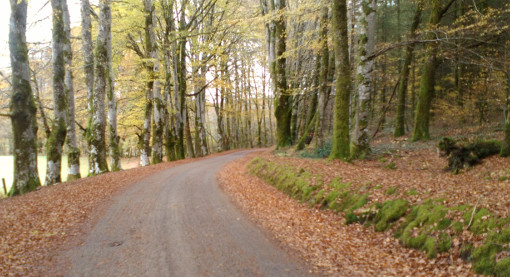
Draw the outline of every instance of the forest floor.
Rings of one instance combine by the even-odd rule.
[[[451,249],[444,253],[439,253],[436,259],[428,259],[424,251],[407,248],[391,234],[395,229],[384,232],[375,232],[373,227],[364,227],[360,224],[346,225],[343,215],[325,207],[321,203],[295,200],[251,173],[247,167],[254,155],[226,167],[219,175],[225,189],[237,204],[265,228],[269,230],[283,243],[298,252],[318,270],[334,276],[474,276],[471,264],[460,257],[461,248],[466,243],[471,243],[476,247],[481,246],[488,233],[475,234],[464,229],[458,235],[452,235]],[[488,217],[508,218],[510,211],[510,159],[493,156],[483,160],[481,164],[455,175],[444,169],[447,164],[446,159],[437,154],[434,141],[410,144],[405,138],[396,140],[386,136],[374,142],[374,152],[371,158],[350,163],[325,159],[302,159],[292,148],[285,151],[270,150],[255,156],[279,168],[290,166],[299,174],[311,173],[312,179],[310,186],[318,185],[328,192],[327,184],[336,178],[359,189],[358,193],[370,195],[368,204],[401,199],[408,200],[410,206],[423,204],[428,199],[439,199],[438,205],[449,207],[465,206],[474,207],[478,210],[486,208],[493,214],[476,220],[484,221]],[[462,214],[457,214],[457,220],[467,225],[467,220],[462,218]],[[269,176],[275,180],[279,176]],[[471,208],[466,212],[471,215]]]

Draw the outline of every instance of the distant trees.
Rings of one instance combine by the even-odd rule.
[[[443,121],[455,125],[453,118],[460,116],[465,123],[475,118],[481,124],[505,114],[506,137],[510,141],[507,82],[508,77],[509,5],[493,1],[415,0],[404,1],[374,0],[263,0],[231,1],[223,0],[99,1],[99,6],[91,7],[88,0],[82,0],[81,39],[70,43],[73,36],[65,0],[52,0],[55,36],[52,50],[54,81],[49,81],[49,50],[35,57],[33,73],[34,95],[23,104],[29,105],[34,99],[39,107],[40,124],[44,129],[40,151],[48,152],[47,184],[60,182],[59,170],[62,153],[68,153],[70,178],[79,178],[79,154],[88,152],[91,175],[119,169],[121,156],[139,156],[141,165],[205,155],[211,152],[246,147],[275,145],[280,149],[295,144],[297,150],[314,151],[316,156],[340,159],[364,158],[370,151],[371,140],[381,133],[402,136],[412,131],[412,141],[426,140],[431,137],[431,127]],[[508,155],[510,142],[503,142],[501,155]],[[76,136],[74,122],[85,136]],[[428,23],[419,25],[423,14],[428,17]],[[79,46],[83,55],[71,55]],[[49,101],[51,83],[55,101]]]

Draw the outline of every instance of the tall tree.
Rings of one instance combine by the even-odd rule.
[[[121,170],[121,161],[120,163],[121,154],[120,139],[117,132],[117,103],[114,88],[113,56],[112,43],[112,38],[109,34],[107,42],[107,64],[106,85],[106,94],[108,102],[108,125],[109,139],[110,161],[111,171],[117,171]],[[111,15],[106,19],[108,20],[107,25],[111,27],[111,20],[112,22]]]
[[[275,84],[275,93],[276,97],[275,106],[275,115],[277,122],[277,147],[280,148],[292,144],[291,135],[292,97],[287,87],[286,62],[285,51],[286,53],[286,26],[285,11],[286,7],[285,0],[275,0],[275,9],[277,18],[275,22],[276,51],[275,74],[276,79]]]
[[[90,5],[89,0],[81,0],[81,27],[82,49],[83,60],[84,66],[84,77],[87,94],[87,106],[88,110],[92,115],[93,107],[93,100],[94,78],[94,65],[93,44],[91,32],[92,27],[91,24],[91,9]],[[92,162],[91,141],[90,139],[87,139],[89,159],[89,168],[92,168],[93,164]],[[90,127],[87,131],[89,137],[90,133]],[[90,116],[90,120],[93,118]],[[89,126],[92,124],[89,122]]]
[[[438,63],[437,55],[438,53],[438,42],[433,42],[428,44],[427,44],[425,57],[427,57],[422,69],[422,73],[420,81],[420,86],[416,110],[412,140],[413,141],[425,140],[430,138],[429,128],[430,120],[430,114],[431,104],[434,92],[435,82],[435,69]],[[436,40],[436,34],[433,30],[437,29],[439,23],[442,17],[453,3],[455,2],[455,0],[451,0],[443,7],[440,0],[429,0],[430,6],[431,5],[428,26],[429,30],[426,36],[428,40]]]
[[[26,41],[27,0],[10,0],[11,14],[9,32],[9,45],[12,74],[12,94],[10,106],[10,110],[13,136],[14,142],[14,177],[13,184],[8,194],[10,196],[21,194],[35,189],[40,186],[40,182],[37,167],[37,137],[36,108],[30,83],[30,74]]]
[[[395,137],[403,136],[405,133],[405,124],[406,102],[406,97],[410,71],[414,48],[412,45],[408,45],[406,48],[404,61],[401,69],[400,76],[398,91],[398,99],[396,119],[394,134]],[[423,1],[420,1],[417,6],[414,15],[412,24],[409,31],[408,39],[411,40],[416,37],[416,31],[419,25],[422,11],[423,9]]]
[[[80,171],[80,150],[77,145],[75,117],[75,99],[72,68],[73,64],[71,42],[71,31],[70,18],[67,1],[63,1],[63,5],[65,38],[64,48],[65,66],[65,86],[68,104],[67,115],[67,136],[68,160],[68,172],[67,181],[81,178]]]
[[[333,0],[332,13],[332,28],[335,56],[336,80],[336,90],[334,112],[333,143],[330,158],[337,159],[348,159],[350,154],[349,119],[349,103],[351,87],[350,67],[349,58],[348,32],[347,27],[347,0]]]
[[[374,58],[369,55],[374,52],[375,32],[375,26],[376,0],[362,0],[361,4],[362,10],[359,19],[360,30],[359,30],[357,47],[358,47],[356,83],[357,95],[357,101],[355,123],[352,142],[351,156],[356,157],[364,157],[370,152],[368,129],[371,96],[374,89],[373,73],[374,69]]]
[[[67,0],[51,0],[53,28],[52,29],[52,57],[53,79],[53,88],[54,118],[50,135],[47,140],[46,144],[47,154],[47,167],[45,185],[52,185],[61,181],[61,165],[63,145],[66,139],[67,127],[67,99],[65,87],[65,74],[66,76],[64,48],[67,39],[64,24],[64,19],[63,2]]]
[[[320,40],[321,46],[320,55],[320,59],[321,67],[320,65],[319,86],[319,95],[317,113],[315,132],[314,136],[316,140],[316,147],[320,148],[323,146],[325,134],[325,119],[326,109],[329,98],[328,76],[329,62],[328,35],[329,6],[324,6],[321,11],[320,30]]]
[[[150,57],[153,66],[151,75],[153,82],[153,122],[152,131],[153,135],[151,159],[153,164],[161,163],[163,159],[163,144],[164,122],[165,106],[163,97],[161,93],[161,84],[159,78],[159,62],[158,49],[156,39],[156,34],[154,29],[156,24],[156,14],[155,7],[151,0],[147,0],[145,4],[151,7],[146,6],[146,9],[150,8],[150,14],[151,18],[148,27],[149,34],[148,38],[150,42]],[[149,21],[148,17],[145,22]]]
[[[94,84],[92,117],[91,124],[89,133],[91,161],[90,173],[93,175],[104,173],[108,171],[108,167],[106,159],[106,136],[105,132],[106,125],[105,96],[109,74],[108,42],[111,38],[111,17],[110,0],[99,0],[99,21],[98,32],[96,42],[95,53]]]

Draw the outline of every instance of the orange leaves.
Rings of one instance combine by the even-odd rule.
[[[245,164],[254,157],[249,157],[226,166],[219,174],[219,179],[225,191],[232,196],[232,200],[251,216],[256,222],[269,231],[279,241],[297,252],[311,264],[315,270],[333,276],[471,276],[471,265],[465,263],[459,258],[444,252],[435,260],[428,260],[423,253],[417,250],[404,248],[390,233],[376,233],[370,228],[365,228],[359,224],[345,225],[343,220],[332,211],[310,208],[308,204],[301,204],[279,191],[245,172]],[[405,193],[410,187],[419,188],[432,194],[441,193],[440,186],[429,188],[420,181],[427,180],[439,180],[435,173],[423,177],[412,175],[423,171],[414,170],[410,173],[398,167],[396,171],[380,168],[372,162],[364,162],[363,166],[335,161],[308,160],[276,157],[269,154],[263,154],[264,158],[283,164],[304,168],[314,174],[320,174],[326,184],[336,177],[341,177],[343,182],[351,182],[355,185],[364,186],[379,200],[397,197],[406,197]],[[385,195],[386,189],[397,184],[399,188],[395,195]],[[434,161],[429,161],[429,167],[434,167]],[[382,188],[376,187],[382,184]],[[416,198],[414,194],[410,198]]]

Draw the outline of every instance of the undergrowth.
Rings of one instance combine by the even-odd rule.
[[[473,268],[476,273],[497,276],[510,276],[510,218],[501,218],[497,217],[484,208],[479,209],[468,205],[449,207],[443,205],[444,199],[428,199],[419,204],[412,205],[405,199],[400,198],[383,202],[371,202],[369,193],[362,193],[360,188],[350,183],[343,183],[340,178],[336,178],[329,183],[324,183],[320,175],[314,175],[304,169],[280,164],[256,157],[248,166],[251,173],[292,197],[311,206],[321,208],[333,210],[344,217],[346,224],[360,223],[367,227],[373,226],[374,230],[378,232],[390,232],[407,247],[421,250],[425,252],[428,258],[435,258],[437,254],[451,251],[453,238],[465,230],[475,235],[481,235],[486,238],[483,244],[477,247],[468,242],[464,242],[459,251],[459,256],[464,259],[473,263]],[[398,187],[392,187],[384,192],[388,195],[393,195],[397,193]],[[405,195],[413,195],[418,194],[417,190],[411,190]]]

